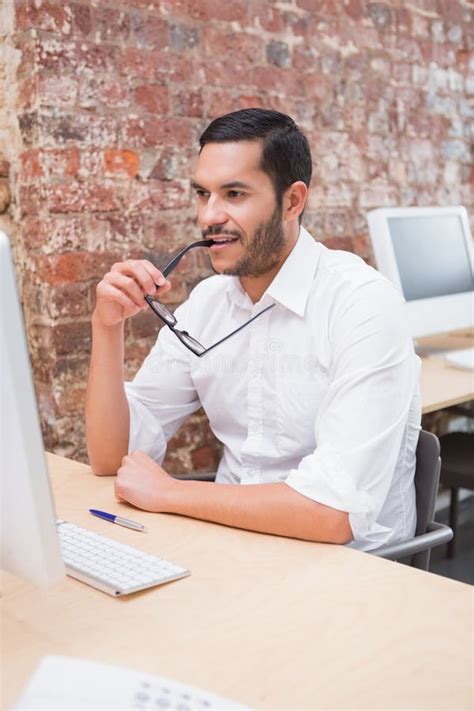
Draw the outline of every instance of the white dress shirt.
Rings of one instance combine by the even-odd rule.
[[[260,301],[254,305],[235,276],[216,275],[204,280],[192,292],[188,300],[176,309],[177,327],[187,331],[207,348],[270,304],[276,305],[233,337],[200,358],[187,350],[166,325],[160,331],[157,341],[132,383],[125,384],[130,410],[129,451],[142,450],[161,464],[167,443],[185,419],[202,405],[214,434],[225,446],[217,474],[216,482],[248,485],[267,482],[283,482],[316,502],[347,512],[354,539],[349,545],[365,550],[412,537],[416,526],[415,490],[414,486],[415,452],[420,428],[419,365],[406,324],[402,296],[382,275],[351,253],[326,249],[302,227],[297,243]]]

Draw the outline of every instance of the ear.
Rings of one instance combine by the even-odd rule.
[[[283,196],[283,221],[288,221],[298,219],[299,216],[303,211],[306,202],[308,191],[306,184],[302,181],[296,181],[288,187]]]

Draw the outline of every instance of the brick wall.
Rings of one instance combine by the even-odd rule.
[[[7,142],[0,181],[8,182],[12,196],[7,216],[14,228],[15,255],[22,274],[22,292],[47,448],[81,459],[85,457],[83,407],[90,343],[90,319],[96,282],[113,262],[129,256],[146,257],[161,265],[173,248],[197,237],[188,181],[199,134],[213,117],[238,108],[261,105],[290,113],[308,133],[314,156],[314,183],[304,224],[327,246],[352,250],[371,261],[365,216],[367,209],[389,205],[464,204],[471,209],[473,176],[469,147],[474,89],[472,16],[467,0],[425,0],[370,2],[363,0],[299,0],[276,2],[258,0],[132,0],[110,1],[4,0],[6,45],[15,74],[7,83],[9,100],[16,110],[16,118],[6,117],[16,140]],[[218,451],[202,415],[197,414],[172,442],[166,463],[170,471],[214,468]],[[143,314],[127,323],[128,375],[132,375],[157,335],[154,315]],[[192,252],[174,278],[175,288],[167,298],[172,307],[183,300],[191,287],[209,272],[203,256]]]

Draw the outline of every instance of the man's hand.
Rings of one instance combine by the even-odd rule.
[[[154,512],[165,512],[168,495],[174,488],[177,482],[159,465],[143,452],[136,451],[122,458],[122,466],[118,469],[115,484],[115,495],[118,500],[124,500],[141,509]]]
[[[171,289],[171,284],[155,266],[149,260],[128,260],[113,265],[110,270],[99,283],[96,290],[97,300],[93,318],[95,322],[103,326],[114,326],[132,316],[149,307],[144,299],[145,294],[162,295]]]

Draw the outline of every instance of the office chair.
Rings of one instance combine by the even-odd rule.
[[[451,497],[449,519],[449,524],[455,536],[448,544],[448,557],[453,558],[455,554],[456,537],[457,533],[458,503],[458,488],[464,488],[474,490],[474,433],[464,432],[452,432],[440,437],[442,457],[441,474],[441,482],[451,490]]]
[[[452,529],[433,520],[440,473],[440,447],[439,440],[434,434],[421,430],[416,451],[416,464],[415,477],[417,520],[417,526],[414,538],[400,543],[388,544],[369,552],[375,555],[404,563],[423,570],[428,570],[431,548],[447,543],[452,539],[453,535]],[[215,473],[204,472],[185,475],[176,478],[187,480],[214,481]]]
[[[434,434],[421,430],[419,437],[416,453],[415,485],[416,491],[417,526],[414,538],[398,543],[385,545],[369,552],[377,556],[401,562],[423,570],[428,570],[431,548],[447,543],[453,538],[453,532],[450,527],[433,520],[441,467],[439,440]]]

